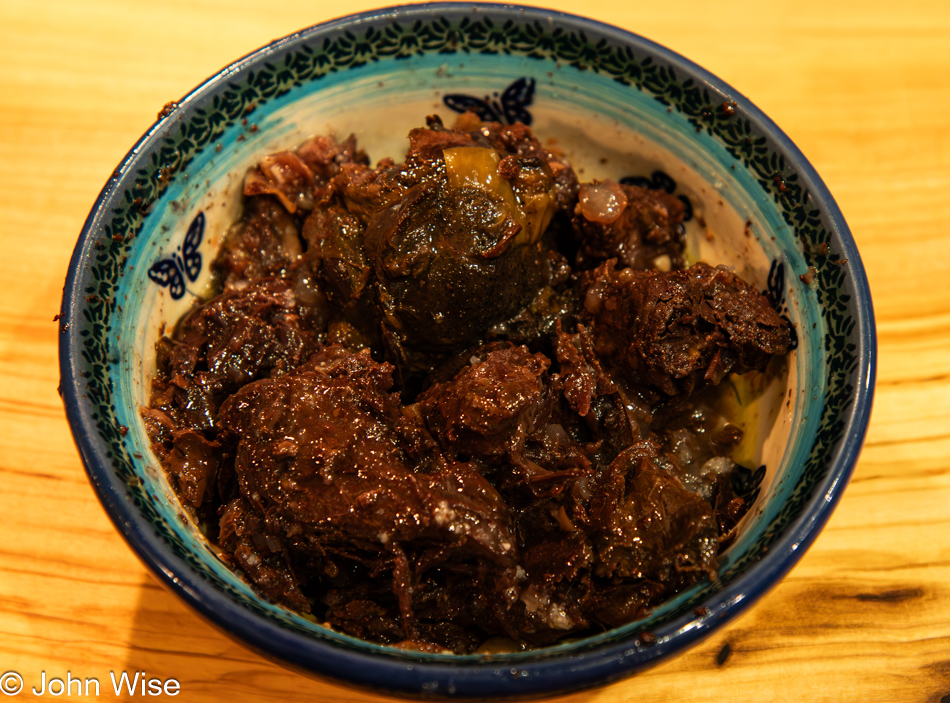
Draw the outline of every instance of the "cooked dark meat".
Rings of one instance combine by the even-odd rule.
[[[551,362],[541,354],[531,354],[524,346],[488,352],[483,357],[471,356],[470,365],[462,369],[450,382],[430,387],[419,399],[423,415],[447,452],[453,455],[463,454],[486,460],[521,452],[527,435],[546,420],[545,408],[550,395],[543,378]]]
[[[331,348],[319,354],[297,373],[249,384],[227,400],[220,413],[221,426],[239,435],[235,458],[235,471],[242,493],[269,515],[269,528],[319,555],[329,548],[358,548],[371,552],[405,546],[417,540],[437,542],[441,551],[460,551],[503,564],[510,563],[512,544],[505,508],[490,486],[465,465],[447,461],[435,453],[411,459],[418,451],[413,435],[425,431],[403,416],[398,401],[387,393],[392,383],[390,366],[373,363],[366,351],[354,355]]]
[[[289,268],[301,258],[302,250],[299,234],[293,219],[276,199],[266,196],[247,198],[244,217],[228,230],[212,268],[216,275],[222,279],[224,290],[235,290],[264,277],[285,275]]]
[[[215,484],[222,459],[222,445],[218,442],[207,439],[200,433],[188,427],[174,430],[172,434],[172,450],[165,455],[165,464],[167,471],[178,479],[178,485],[183,499],[194,508],[199,508],[213,497]]]
[[[763,370],[771,358],[784,355],[790,347],[789,324],[777,314],[766,296],[728,270],[700,262],[685,270],[665,272],[615,269],[609,261],[589,274],[583,303],[591,321],[597,353],[612,362],[613,369],[630,383],[683,399],[706,385],[716,385],[730,372],[742,373],[755,369]]]
[[[507,156],[520,164],[518,171],[510,180],[500,176],[501,153],[465,135],[439,130],[414,131],[405,170],[413,180],[421,172],[427,176],[370,217],[365,233],[364,247],[380,288],[379,301],[384,317],[385,336],[398,359],[404,350],[426,353],[446,352],[475,343],[488,327],[516,314],[533,299],[546,281],[541,237],[554,212],[554,181],[542,160],[522,164],[519,156]]]
[[[296,149],[296,154],[307,166],[314,175],[315,181],[322,186],[338,175],[345,164],[358,164],[369,165],[369,160],[365,152],[357,148],[356,136],[352,134],[340,143],[328,136],[316,136],[306,141]]]
[[[295,550],[318,559],[327,554],[343,554],[363,561],[374,560],[392,572],[393,587],[408,636],[412,628],[411,579],[438,565],[443,569],[473,561],[503,577],[516,566],[516,549],[505,504],[487,481],[469,465],[443,458],[416,419],[403,414],[397,397],[389,394],[392,384],[392,366],[374,363],[366,350],[355,355],[337,347],[327,347],[294,373],[246,385],[225,402],[218,417],[223,428],[238,436],[234,467],[241,492],[266,517],[265,532],[292,544]]]
[[[559,323],[557,331],[557,343],[556,352],[561,371],[561,376],[565,397],[574,411],[581,417],[586,417],[590,414],[591,408],[598,397],[618,392],[616,386],[603,369],[593,347],[593,341],[587,329],[582,325],[578,325],[578,332],[572,335],[564,332]]]
[[[694,581],[706,573],[715,572],[718,532],[710,505],[699,496],[687,490],[675,476],[659,467],[652,457],[642,455],[639,447],[635,445],[622,453],[596,478],[590,514],[590,524],[597,530],[594,541],[598,556],[595,571],[596,575],[608,578],[644,579],[664,583],[685,579]]]
[[[617,258],[624,266],[636,269],[669,268],[682,268],[684,264],[685,236],[683,226],[685,207],[679,199],[662,190],[652,190],[637,186],[606,181],[599,183],[585,184],[580,187],[579,200],[573,222],[580,249],[579,256],[592,265],[611,258]]]
[[[154,412],[145,414],[146,425],[153,439],[170,440],[175,428],[188,428],[211,433],[215,428],[218,407],[226,398],[245,384],[262,377],[279,375],[293,369],[317,350],[320,344],[320,318],[314,307],[302,305],[289,281],[284,279],[267,278],[258,280],[243,289],[225,292],[193,310],[180,322],[174,335],[160,340],[158,347],[158,372],[153,381],[151,407]],[[171,426],[162,419],[162,415],[170,419]]]
[[[628,399],[624,397],[619,387],[605,371],[595,352],[590,332],[582,325],[578,325],[578,333],[571,335],[558,328],[556,353],[561,369],[560,379],[565,401],[576,416],[566,415],[567,426],[578,425],[589,434],[589,440],[596,444],[592,458],[597,465],[607,465],[624,449],[643,437],[647,433],[646,425],[648,418],[638,415]]]
[[[193,308],[159,344],[150,405],[141,412],[157,453],[186,505],[232,565],[264,596],[358,637],[411,650],[474,652],[489,638],[508,638],[514,646],[540,646],[632,622],[685,588],[716,575],[717,557],[756,497],[756,473],[731,462],[742,431],[719,413],[716,387],[728,374],[763,368],[789,349],[789,326],[754,288],[727,270],[698,263],[684,271],[683,205],[669,193],[602,181],[580,185],[570,164],[521,125],[486,124],[469,112],[450,130],[435,116],[410,134],[407,158],[370,164],[354,141],[320,137],[263,159],[245,178],[243,216],[227,233],[214,263],[216,294]]]
[[[502,197],[480,187],[419,185],[394,206],[378,213],[367,226],[364,245],[380,286],[380,301],[387,330],[399,346],[417,350],[447,351],[476,342],[484,329],[513,315],[530,302],[544,282],[540,247],[530,239]],[[507,196],[514,200],[508,187]]]
[[[288,561],[287,549],[282,540],[266,528],[266,520],[244,497],[233,500],[223,507],[220,521],[219,544],[230,553],[236,565],[270,598],[306,613],[310,613],[310,604],[304,595]]]
[[[715,578],[719,531],[710,504],[688,489],[663,465],[670,457],[660,455],[656,441],[648,440],[631,445],[599,472],[592,485],[586,525],[595,556],[592,562],[594,584],[600,584],[583,603],[589,618],[608,626],[617,626],[643,616],[664,600],[706,577]]]
[[[309,259],[321,268],[327,295],[340,307],[350,307],[358,301],[370,281],[371,269],[363,249],[363,227],[357,218],[336,202],[332,202],[312,212],[304,224],[301,235],[307,244]]]
[[[307,141],[294,151],[282,151],[264,157],[258,167],[250,171],[244,179],[244,196],[252,196],[266,194],[274,196],[289,213],[293,214],[299,210],[311,210],[327,193],[329,181],[338,174],[344,164],[366,165],[368,161],[365,154],[356,149],[355,137],[351,136],[341,144],[328,137],[317,137]]]

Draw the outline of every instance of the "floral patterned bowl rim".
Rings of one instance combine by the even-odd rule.
[[[791,569],[827,522],[849,479],[866,433],[875,379],[876,342],[870,292],[854,241],[834,200],[811,165],[783,132],[748,100],[707,71],[671,51],[634,34],[592,20],[544,9],[480,3],[436,3],[389,8],[342,18],[295,33],[246,56],[215,75],[163,114],[123,160],[93,206],[74,252],[64,290],[60,349],[61,391],[74,438],[96,493],[120,533],[159,580],[207,619],[252,648],[291,667],[392,694],[439,697],[526,696],[568,692],[611,681],[658,662],[702,639],[750,606]],[[337,635],[317,636],[308,622],[282,615],[249,593],[229,587],[209,563],[211,552],[199,557],[180,539],[143,484],[140,457],[128,447],[113,393],[122,364],[110,342],[128,292],[120,283],[150,209],[194,158],[262,104],[287,94],[301,84],[372,63],[429,54],[473,56],[504,55],[573,66],[649,95],[721,147],[756,180],[796,237],[818,303],[829,378],[813,445],[804,454],[805,467],[797,485],[741,565],[734,564],[721,579],[640,622],[601,636],[531,652],[461,657],[404,652]]]

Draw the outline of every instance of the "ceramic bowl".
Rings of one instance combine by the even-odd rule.
[[[845,488],[866,432],[874,380],[875,338],[871,300],[859,255],[842,215],[818,174],[789,139],[745,97],[691,61],[634,34],[590,20],[541,9],[490,4],[430,4],[386,9],[336,20],[278,40],[225,68],[169,109],[132,149],[104,188],[87,219],[72,259],[62,302],[61,387],[69,422],[92,484],[117,529],[157,578],[204,617],[250,647],[292,668],[394,695],[449,697],[522,696],[562,693],[613,681],[682,651],[742,612],[780,580],[817,536]],[[625,177],[665,188],[689,203],[690,255],[730,265],[770,294],[794,325],[798,342],[783,373],[755,401],[747,462],[760,467],[758,497],[721,564],[718,581],[697,585],[641,620],[600,635],[528,652],[463,656],[413,653],[356,640],[264,600],[218,558],[180,504],[150,448],[138,410],[146,404],[159,330],[170,327],[208,286],[210,262],[226,228],[237,217],[243,173],[262,156],[320,133],[356,134],[373,159],[405,153],[407,132],[434,111],[447,117],[472,104],[487,118],[529,121],[536,133],[568,154],[583,179]]]

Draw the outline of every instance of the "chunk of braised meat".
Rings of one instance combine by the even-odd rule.
[[[568,160],[562,155],[544,147],[529,127],[521,123],[507,124],[490,122],[479,125],[476,129],[487,137],[495,148],[504,153],[517,155],[519,159],[511,164],[539,161],[544,163],[553,178],[556,207],[558,211],[568,213],[572,212],[577,201],[578,181],[575,173]]]
[[[519,510],[516,524],[525,575],[518,600],[505,614],[511,628],[518,632],[518,639],[537,645],[547,644],[563,637],[568,632],[583,630],[590,625],[583,606],[592,588],[590,576],[595,553],[578,517],[569,491],[567,495],[538,497]]]
[[[607,464],[640,435],[640,429],[632,421],[619,390],[604,373],[593,354],[588,333],[581,326],[581,333],[572,336],[558,329],[557,356],[560,369],[559,374],[541,376],[548,394],[534,406],[538,408],[523,438],[518,433],[516,442],[501,441],[501,447],[491,456],[485,451],[472,453],[486,463],[488,474],[508,502],[521,513],[540,500],[550,498],[560,501],[552,508],[556,514],[560,507],[567,507],[569,515],[585,510],[587,496],[582,499],[596,466]],[[570,524],[565,518],[551,524],[558,525]],[[457,384],[456,389],[466,390],[464,384]]]
[[[591,455],[591,461],[597,465],[605,465],[614,459],[622,450],[641,437],[643,433],[641,417],[632,417],[633,413],[622,395],[618,392],[596,396],[592,404],[590,413],[582,419],[583,425],[588,431],[595,444],[595,448]]]
[[[453,455],[468,455],[487,460],[504,457],[521,452],[526,437],[539,424],[543,424],[549,412],[550,393],[543,379],[551,361],[540,354],[531,354],[525,346],[490,351],[481,358],[473,355],[470,365],[465,367],[449,382],[432,386],[421,395],[418,402],[429,427],[446,451]]]
[[[313,207],[314,201],[313,197],[316,184],[313,172],[307,164],[293,151],[283,151],[264,156],[257,167],[248,172],[245,178],[243,191],[245,196],[273,195],[288,212],[293,215],[300,208],[308,209]]]
[[[575,335],[565,332],[562,324],[558,321],[556,351],[564,395],[573,410],[582,417],[588,416],[593,403],[598,397],[618,392],[616,385],[609,377],[602,367],[593,347],[593,340],[588,330],[582,325],[578,325],[578,331]]]
[[[329,348],[316,355],[298,372],[249,384],[230,397],[221,408],[220,424],[238,437],[234,468],[242,493],[261,515],[267,515],[267,529],[294,542],[295,548],[317,556],[328,554],[362,561],[383,559],[377,569],[392,572],[392,587],[407,636],[412,634],[411,586],[415,573],[442,564],[480,562],[494,570],[496,583],[512,578],[516,551],[506,507],[492,486],[469,464],[446,461],[433,452],[434,444],[415,417],[403,413],[397,399],[390,394],[393,367],[372,361],[367,350],[353,355],[340,348]]]
[[[401,168],[390,157],[380,161],[375,168],[355,163],[343,164],[338,175],[332,181],[332,187],[342,198],[348,212],[354,215],[365,226],[379,210],[384,209],[399,201],[412,186],[417,185],[418,181],[406,177]]]
[[[414,651],[467,653],[475,650],[491,634],[508,634],[506,617],[511,603],[499,591],[496,573],[481,563],[430,568],[414,576],[411,592],[412,625],[408,635],[404,627],[397,598],[386,580],[373,575],[373,568],[356,567],[346,573],[336,575],[324,599],[327,609],[325,617],[339,629],[359,637]]]
[[[365,249],[380,286],[379,300],[385,319],[384,324],[395,358],[402,360],[401,347],[443,353],[476,341],[484,329],[520,311],[544,285],[541,249],[508,184],[481,169],[496,159],[495,151],[464,147],[455,164],[461,177],[456,187],[451,176],[445,183],[420,185],[394,206],[376,214],[365,232]],[[482,174],[489,180],[478,180]]]
[[[706,577],[714,578],[717,567],[718,529],[710,505],[696,494],[689,491],[672,475],[658,466],[653,456],[655,447],[643,443],[630,446],[597,476],[590,508],[590,525],[596,558],[593,574],[620,588],[607,588],[595,594],[590,605],[591,616],[608,626],[618,626],[642,616],[661,601]]]
[[[374,170],[358,163],[343,165],[333,183],[335,189],[343,198],[346,208],[365,225],[379,212],[395,205],[407,197],[410,190],[422,184],[433,182],[440,183],[445,179],[445,164],[442,156],[445,149],[460,147],[487,147],[491,145],[481,135],[445,130],[439,120],[432,122],[433,128],[416,128],[409,132],[409,148],[404,163],[396,165],[391,158],[382,159]]]
[[[573,328],[581,308],[580,296],[574,286],[562,285],[566,280],[566,276],[558,283],[558,273],[554,270],[551,282],[542,288],[532,301],[516,315],[493,326],[486,332],[485,338],[489,340],[503,340],[516,344],[524,344],[534,350],[553,356],[558,323]]]
[[[383,583],[378,574],[375,579],[366,574],[362,580],[351,579],[346,582],[344,586],[330,589],[324,599],[327,620],[340,630],[361,639],[388,644],[396,643],[406,638],[396,598],[391,589],[391,582]]]
[[[166,469],[177,478],[180,495],[186,503],[197,509],[214,497],[218,474],[218,470],[223,458],[224,449],[219,441],[206,439],[202,434],[190,428],[175,429],[172,434],[171,449],[165,454],[164,461]]]
[[[524,575],[518,585],[520,596],[498,616],[508,634],[514,639],[540,645],[557,640],[566,633],[589,627],[579,600],[586,591],[593,551],[583,531],[593,469],[587,453],[596,453],[599,441],[583,447],[568,433],[551,407],[557,403],[557,379],[546,376],[549,360],[541,354],[532,354],[524,347],[510,347],[479,354],[450,381],[435,385],[420,396],[418,405],[447,452],[463,452],[484,462],[486,475],[497,486],[512,511]]]
[[[319,321],[311,318],[288,280],[270,278],[259,280],[243,289],[226,292],[197,307],[182,320],[172,337],[165,337],[158,343],[158,373],[153,381],[150,409],[143,414],[152,441],[170,443],[177,428],[211,431],[215,426],[219,405],[232,393],[245,384],[256,379],[286,373],[304,361],[318,348],[320,334]]]
[[[296,313],[300,319],[300,327],[315,331],[321,336],[337,313],[331,304],[325,292],[326,286],[314,264],[306,253],[299,261],[288,268],[282,278],[291,287]]]
[[[429,118],[430,127],[410,131],[410,148],[403,165],[382,162],[376,170],[347,166],[334,181],[348,212],[366,225],[364,249],[381,288],[379,301],[385,317],[385,336],[392,356],[401,367],[411,362],[412,351],[424,348],[443,353],[474,341],[484,329],[518,313],[533,299],[544,283],[541,237],[556,209],[557,192],[554,173],[545,153],[526,129],[517,139],[499,126],[466,132],[445,129],[437,118]]]
[[[221,281],[225,290],[233,290],[263,277],[284,275],[289,268],[300,259],[303,250],[297,228],[292,218],[274,198],[264,196],[246,199],[243,217],[228,229],[218,253],[211,265],[212,270]]]
[[[563,423],[577,435],[584,436],[586,442],[595,444],[590,458],[598,465],[607,465],[624,449],[647,434],[648,417],[622,395],[620,389],[603,367],[594,349],[594,341],[589,329],[579,323],[576,334],[568,334],[558,324],[556,354],[560,369],[560,383],[565,400],[578,418],[562,413]]]
[[[506,633],[503,619],[509,603],[499,592],[493,571],[474,565],[468,569],[447,567],[431,569],[421,576],[413,589],[412,603],[416,634],[412,640],[399,642],[396,646],[424,651],[433,651],[430,647],[434,644],[442,651],[447,650],[457,653],[467,653],[476,650],[489,635]]]
[[[787,353],[790,343],[789,324],[774,310],[768,298],[729,270],[699,262],[686,270],[666,272],[613,268],[613,262],[608,262],[595,270],[586,280],[584,303],[592,329],[597,353],[610,360],[615,371],[632,384],[660,392],[664,396],[688,396],[704,386],[717,384],[731,371],[742,373],[754,369],[763,370],[770,360]]]
[[[343,164],[367,165],[368,161],[365,154],[357,149],[354,135],[350,135],[348,139],[341,143],[336,142],[333,138],[324,136],[312,138],[293,151],[289,150],[274,153],[263,157],[260,163],[246,175],[243,188],[244,196],[273,195],[288,213],[293,214],[300,210],[311,210],[327,193],[327,186],[330,180],[339,173]]]
[[[319,204],[305,221],[302,234],[308,246],[307,258],[317,284],[316,288],[325,293],[335,311],[328,327],[327,341],[340,343],[353,351],[367,348],[377,351],[382,349],[381,328],[381,316],[376,298],[375,277],[365,255],[363,244],[363,226],[358,218],[345,209],[339,198],[333,197]]]
[[[224,506],[220,519],[219,545],[230,554],[238,568],[270,599],[306,613],[311,612],[311,607],[290,564],[287,548],[279,537],[266,529],[264,517],[259,514],[245,498],[239,497]]]
[[[355,216],[350,213],[338,202],[334,200],[314,210],[304,223],[302,234],[308,246],[308,255],[313,263],[321,272],[321,277],[326,283],[326,294],[340,307],[352,306],[359,300],[370,279],[372,270],[366,259],[363,249],[363,226]]]
[[[595,263],[616,257],[625,267],[637,269],[678,269],[684,267],[685,232],[683,225],[685,210],[683,203],[676,197],[662,190],[648,189],[632,185],[623,185],[609,181],[581,184],[572,224],[580,247],[578,256],[586,263]]]
[[[327,183],[339,173],[345,164],[354,164],[369,165],[369,160],[365,152],[358,148],[355,135],[351,134],[341,142],[336,141],[332,136],[316,136],[306,141],[296,149],[297,156],[308,166],[317,182],[321,184]]]
[[[505,474],[496,475],[494,479],[502,490],[506,499],[520,511],[528,504],[537,499],[562,496],[578,482],[590,477],[601,442],[591,440],[590,434],[585,427],[579,434],[574,418],[565,418],[562,408],[555,398],[553,411],[545,424],[539,424],[526,439],[522,451],[510,457],[511,462]],[[556,379],[552,379],[552,385],[556,387]]]

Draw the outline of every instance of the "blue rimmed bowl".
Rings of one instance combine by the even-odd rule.
[[[545,10],[505,5],[452,3],[398,7],[348,17],[299,32],[248,55],[211,78],[166,112],[131,150],[96,200],[73,254],[62,302],[61,387],[68,419],[91,482],[116,528],[159,580],[212,623],[252,648],[298,670],[396,695],[451,697],[522,696],[562,693],[613,681],[684,650],[746,609],[787,573],[824,526],[849,479],[864,437],[870,413],[875,364],[874,322],[867,280],[848,228],[825,184],[793,143],[747,99],[694,63],[641,37],[591,20]],[[229,224],[238,217],[242,175],[266,153],[295,145],[312,134],[354,132],[373,159],[405,153],[405,134],[435,111],[445,116],[470,106],[492,119],[529,121],[539,136],[568,155],[582,179],[623,177],[665,188],[688,203],[690,256],[732,266],[772,295],[795,326],[797,342],[784,371],[742,400],[749,437],[745,460],[761,467],[758,497],[721,562],[718,581],[695,586],[638,622],[588,638],[533,651],[459,656],[413,653],[359,641],[266,601],[219,560],[178,500],[153,454],[139,415],[155,365],[154,343],[209,286],[209,264]]]

